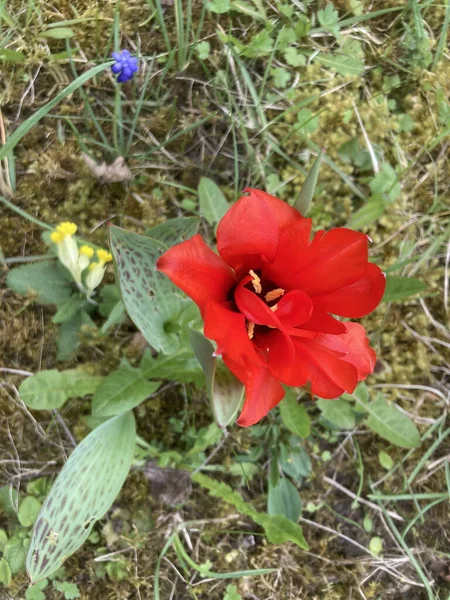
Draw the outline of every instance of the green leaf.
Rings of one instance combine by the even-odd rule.
[[[217,14],[222,14],[230,11],[231,7],[231,5],[230,0],[213,0],[209,2],[208,1],[207,8],[208,10]]]
[[[8,588],[12,580],[12,574],[11,569],[8,563],[5,559],[6,558],[1,558],[0,561],[0,584]]]
[[[386,280],[386,287],[383,299],[384,302],[402,301],[410,297],[423,291],[427,288],[426,284],[420,280],[414,278],[399,276],[387,275]]]
[[[299,493],[297,489],[288,478],[283,477],[278,481],[276,485],[272,486],[269,478],[268,509],[268,513],[271,515],[283,515],[292,522],[296,523],[301,515],[302,505]]]
[[[253,0],[254,4],[258,5],[259,11],[255,10],[250,4],[244,0],[232,0],[230,9],[243,14],[245,14],[257,20],[264,21],[266,20],[266,15],[262,3]]]
[[[243,385],[228,369],[219,371],[217,369],[217,359],[214,355],[214,348],[212,344],[204,335],[197,331],[191,329],[189,333],[190,342],[197,358],[204,372],[205,376],[207,390],[215,420],[220,427],[225,427],[235,420],[238,411],[242,402],[245,389]]]
[[[319,128],[319,117],[313,113],[310,109],[306,108],[302,108],[297,114],[297,119],[298,123],[296,126],[297,129],[306,134],[313,133]],[[320,167],[320,160],[319,165]]]
[[[318,11],[317,15],[319,22],[322,26],[325,29],[332,33],[333,35],[338,36],[339,32],[339,26],[338,28],[339,19],[339,15],[337,10],[335,10],[333,3],[328,3],[325,8]]]
[[[287,390],[284,399],[279,403],[280,414],[284,424],[291,432],[300,437],[305,438],[310,435],[311,427],[311,421],[304,405],[297,402],[296,396],[291,390]]]
[[[292,446],[288,447],[283,444],[281,448],[279,459],[278,458],[279,465],[285,474],[292,478],[300,485],[305,477],[309,476],[311,472],[311,461],[305,449],[301,446]]]
[[[253,506],[245,501],[239,493],[226,484],[214,480],[200,473],[193,473],[192,480],[208,490],[212,496],[220,498],[234,506],[239,512],[248,516],[253,520],[264,528],[267,537],[270,542],[276,544],[280,544],[290,541],[296,544],[303,549],[308,549],[308,545],[304,537],[300,526],[281,515],[269,515],[265,513],[258,512]]]
[[[274,79],[274,85],[279,89],[284,89],[289,83],[293,75],[284,68],[278,67],[272,70],[272,75]]]
[[[79,587],[74,583],[64,581],[64,582],[55,581],[53,585],[57,591],[63,592],[65,600],[74,600],[80,597]]]
[[[16,63],[16,64],[24,62],[26,59],[25,55],[21,52],[19,52],[6,48],[2,48],[0,51],[0,61],[3,61],[12,63]]]
[[[226,589],[226,592],[224,597],[223,600],[242,600],[242,596],[238,593],[238,588],[234,585],[228,585]]]
[[[383,545],[383,540],[379,537],[372,537],[369,543],[369,550],[374,554],[377,556],[382,553]]]
[[[188,239],[197,233],[200,221],[199,217],[179,217],[170,219],[160,224],[146,230],[145,235],[161,242],[167,246],[170,247]]]
[[[26,556],[27,552],[27,548],[28,540],[25,540],[18,537],[14,537],[7,542],[4,549],[4,557],[7,561],[11,569],[12,574],[14,575],[22,571],[25,565]]]
[[[306,215],[314,195],[319,173],[324,150],[321,150],[314,162],[308,174],[298,197],[293,206],[304,216]]]
[[[334,55],[330,53],[326,54],[319,54],[315,60],[331,71],[340,75],[347,76],[352,76],[356,77],[361,75],[364,73],[365,69],[364,63],[356,57],[344,55]]]
[[[217,225],[219,222],[229,209],[228,203],[223,193],[214,181],[206,177],[202,177],[198,187],[199,201],[202,217],[211,225]]]
[[[56,261],[51,262],[41,262],[22,266],[12,269],[8,274],[6,280],[7,287],[20,294],[25,295],[31,292],[37,294],[37,301],[41,304],[55,304],[59,305],[68,300],[72,293],[72,285],[67,279],[62,268]]]
[[[115,325],[121,324],[124,320],[126,313],[125,306],[120,299],[115,305],[107,319],[104,323],[101,328],[101,332],[104,336],[110,328]]]
[[[130,317],[141,332],[149,344],[158,350],[168,354],[175,352],[180,344],[178,335],[173,332],[168,332],[166,328],[172,320],[175,324],[188,301],[164,274],[156,271],[156,261],[168,248],[158,240],[146,237],[115,227],[110,227],[111,247],[116,262],[122,296],[125,306]]]
[[[72,28],[66,27],[60,27],[58,28],[54,28],[45,30],[38,35],[39,38],[66,39],[68,39],[76,35]]]
[[[102,381],[102,377],[91,375],[80,369],[71,369],[61,372],[55,369],[43,371],[35,375],[24,380],[19,388],[19,393],[21,398],[29,408],[37,410],[47,410],[60,408],[69,398],[78,397],[83,397],[89,394],[93,394]]]
[[[386,452],[382,450],[381,450],[378,455],[380,464],[382,467],[388,471],[392,469],[394,466],[394,461],[390,455]]]
[[[79,548],[89,536],[96,521],[101,518],[111,506],[122,487],[130,468],[134,453],[136,435],[134,418],[131,411],[110,419],[92,431],[76,448],[58,476],[35,524],[27,559],[27,570],[32,583],[47,577],[61,566],[65,560]]]
[[[148,378],[169,379],[186,382],[191,382],[201,386],[204,382],[204,375],[198,361],[190,348],[181,347],[176,353],[169,356],[159,354],[155,357],[152,356],[150,351],[146,351],[140,365],[144,377]]]
[[[25,600],[45,600],[46,596],[42,591],[48,584],[48,579],[44,579],[27,588],[25,595]]]
[[[341,429],[352,429],[356,426],[355,414],[351,405],[344,399],[330,400],[318,399],[317,404],[321,411],[324,418],[337,427]]]
[[[284,57],[288,65],[295,67],[306,66],[306,59],[305,55],[301,54],[296,48],[292,47],[288,47],[284,52]]]
[[[73,356],[77,349],[80,343],[81,328],[85,326],[96,329],[95,323],[86,311],[81,310],[71,319],[61,324],[58,342],[58,347],[57,360],[66,360]]]
[[[31,527],[34,523],[37,516],[41,508],[41,502],[37,499],[32,496],[27,496],[21,503],[19,508],[18,517],[20,524],[25,527]]]
[[[375,222],[384,212],[385,208],[385,204],[381,197],[376,197],[365,204],[352,215],[347,223],[347,227],[354,229],[359,229]]]
[[[0,529],[0,552],[2,552],[3,554],[4,548],[8,540],[8,537],[6,532],[4,529]]]
[[[365,424],[383,438],[395,445],[407,449],[420,447],[421,441],[419,432],[416,426],[410,418],[399,410],[396,404],[387,402],[383,395],[379,393],[374,402],[367,404],[368,416]]]
[[[209,42],[205,41],[201,42],[196,45],[196,51],[198,56],[200,60],[205,60],[209,57],[211,47]]]
[[[82,308],[86,301],[85,297],[81,296],[78,294],[73,294],[70,298],[61,304],[53,318],[53,323],[59,324],[68,321],[74,317],[78,311]]]
[[[137,406],[152,394],[160,386],[160,382],[150,382],[145,379],[141,370],[124,365],[114,372],[107,376],[96,390],[92,400],[92,414],[95,416],[111,416],[125,412]]]

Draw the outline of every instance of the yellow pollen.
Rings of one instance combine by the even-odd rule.
[[[265,300],[268,302],[272,301],[284,295],[285,291],[281,288],[277,288],[265,294]]]
[[[249,339],[252,339],[254,335],[255,323],[251,322],[248,322],[247,326],[247,330]]]
[[[270,309],[272,312],[276,312],[278,309],[278,304],[276,304],[272,306],[271,305]]]
[[[249,274],[252,278],[252,284],[254,288],[255,292],[255,293],[260,294],[262,291],[261,281],[258,275],[252,270],[251,271],[250,269]]]
[[[112,254],[109,252],[103,249],[98,249],[97,251],[97,255],[98,259],[102,262],[108,262],[112,260]]]
[[[58,231],[55,231],[51,233],[50,237],[52,242],[53,242],[56,244],[57,244],[61,243],[64,237],[65,236]]]
[[[71,236],[75,234],[77,230],[77,226],[75,223],[69,222],[63,222],[58,225],[57,230],[62,236],[68,235]]]
[[[80,253],[88,257],[88,258],[92,258],[94,254],[94,249],[91,247],[87,245],[83,245],[80,249]]]

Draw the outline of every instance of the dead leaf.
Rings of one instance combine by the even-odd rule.
[[[83,158],[86,164],[92,173],[100,182],[104,184],[129,181],[133,179],[133,175],[131,170],[126,164],[124,157],[120,156],[111,164],[107,166],[106,162],[99,163],[83,152]]]

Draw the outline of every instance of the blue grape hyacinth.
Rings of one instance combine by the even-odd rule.
[[[132,79],[135,73],[138,69],[138,63],[137,58],[132,56],[128,50],[124,50],[120,52],[113,52],[112,57],[115,61],[111,68],[114,74],[119,74],[116,82],[123,83]]]

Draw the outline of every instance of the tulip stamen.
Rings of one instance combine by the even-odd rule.
[[[277,288],[273,290],[272,290],[267,293],[266,292],[265,298],[266,302],[269,302],[277,299],[284,295],[285,291],[285,290],[281,288]]]
[[[262,287],[260,278],[253,270],[249,270],[249,274],[252,278],[251,282],[255,291],[255,293],[260,294],[261,294],[262,290]]]
[[[253,322],[248,322],[247,327],[248,336],[250,340],[253,339],[254,335],[255,323]]]
[[[269,307],[272,312],[276,312],[278,309],[278,303],[274,305],[270,307]]]

